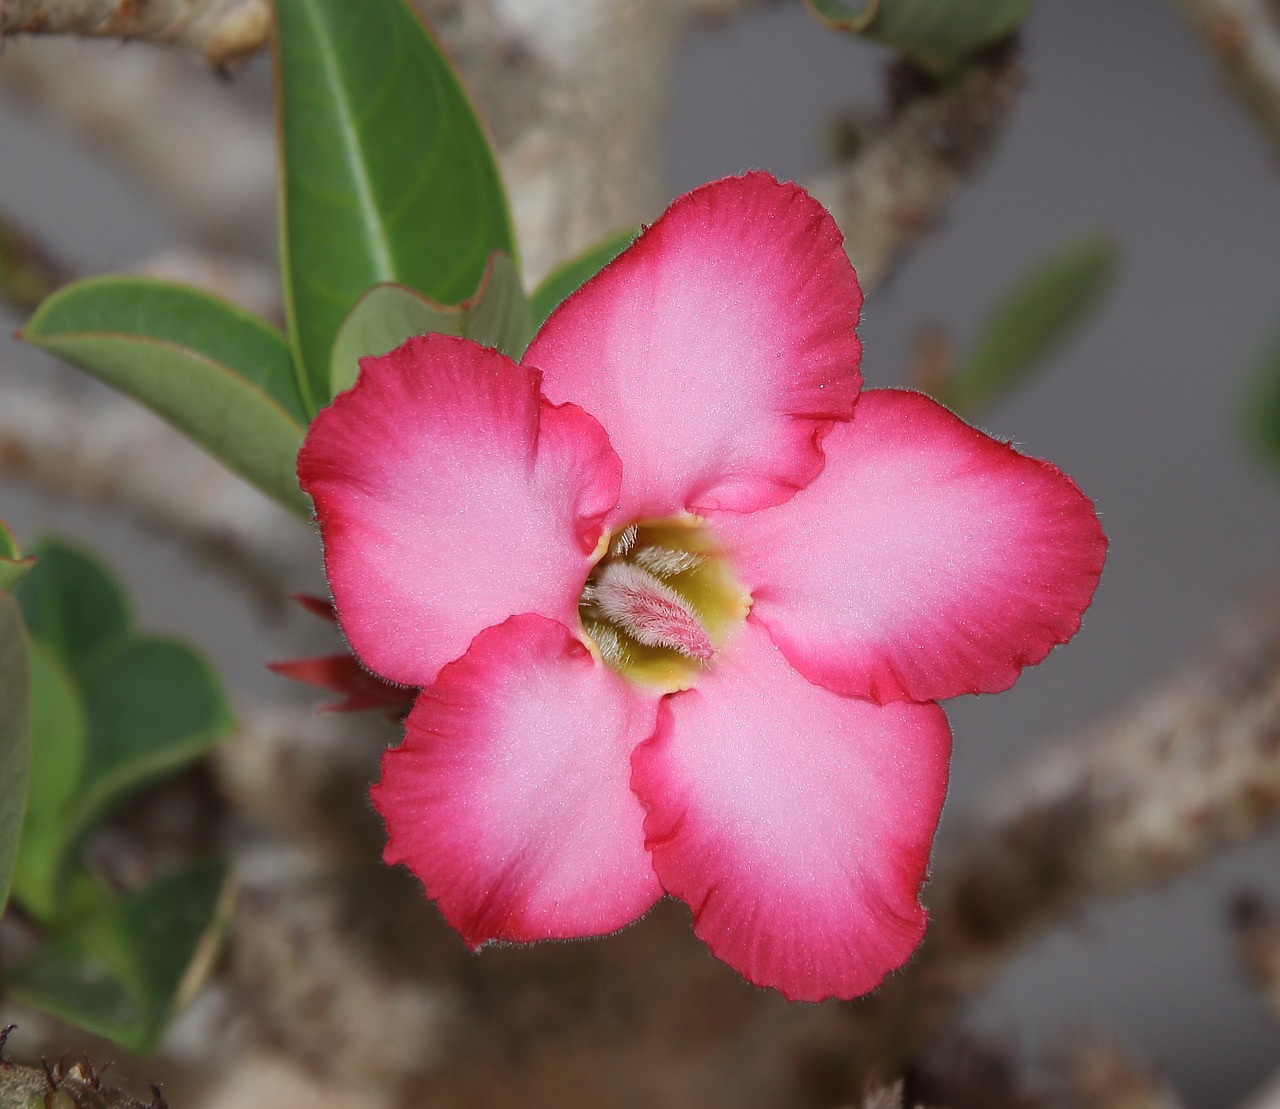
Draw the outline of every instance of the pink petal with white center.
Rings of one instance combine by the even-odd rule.
[[[299,478],[314,501],[324,543],[327,574],[343,631],[365,666],[387,679],[416,687],[430,684],[443,664],[461,655],[478,632],[517,613],[535,612],[576,627],[578,600],[604,520],[616,502],[620,464],[600,426],[572,405],[553,406],[539,397],[539,375],[469,341],[432,334],[413,339],[384,357],[362,359],[359,382],[316,416],[299,457]]]
[[[903,703],[884,706],[834,693],[807,681],[789,666],[760,627],[751,620],[694,689],[673,695],[662,704],[656,736],[633,754],[633,787],[647,807],[646,840],[663,887],[692,907],[696,932],[719,957],[755,984],[777,988],[792,1000],[847,999],[868,992],[908,959],[923,935],[927,916],[917,900],[946,789],[951,735],[939,706]]]
[[[642,696],[595,659],[561,624],[526,614],[480,633],[465,656],[445,667],[434,685],[423,692],[406,722],[406,741],[383,757],[382,780],[372,788],[373,802],[388,826],[387,864],[407,863],[448,921],[472,947],[493,940],[528,941],[600,934],[622,927],[649,909],[662,893],[643,844],[643,811],[628,786],[630,751],[653,731],[655,698]]]
[[[884,702],[901,699],[921,701],[1006,689],[1024,667],[1038,662],[1077,631],[1102,569],[1107,543],[1091,503],[1071,480],[1050,464],[1032,459],[970,427],[926,396],[894,389],[863,392],[851,422],[835,427],[823,444],[828,463],[820,477],[788,503],[744,520],[725,514],[714,525],[753,597],[753,611],[791,663],[805,676],[836,691]]]
[[[556,310],[530,345],[522,362],[542,370],[548,398],[578,404],[601,421],[623,462],[624,478],[618,519],[655,518],[712,508],[746,511],[781,502],[814,477],[823,465],[820,441],[832,421],[848,418],[860,384],[857,325],[862,297],[833,219],[804,190],[759,172],[706,185],[679,198],[632,246]]]

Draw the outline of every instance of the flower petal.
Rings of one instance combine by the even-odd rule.
[[[576,627],[576,606],[605,517],[616,502],[620,465],[598,423],[572,405],[553,406],[540,399],[538,375],[487,349],[461,339],[432,335],[413,339],[384,357],[363,359],[359,382],[315,418],[299,458],[299,480],[314,500],[325,547],[326,570],[343,630],[365,666],[390,680],[413,686],[429,685],[443,664],[461,655],[478,632],[516,613],[537,612]]]
[[[863,392],[851,422],[836,426],[823,444],[828,466],[816,481],[786,504],[746,519],[724,514],[713,525],[753,598],[753,615],[765,625],[788,660],[805,676],[836,691],[875,699],[928,701],[973,692],[995,692],[1010,687],[1023,667],[1038,662],[1077,631],[1101,573],[1107,544],[1091,503],[1071,480],[1050,464],[1027,457],[976,430],[924,395],[897,390]]]
[[[658,732],[633,755],[633,786],[648,809],[645,838],[664,888],[692,906],[696,932],[715,954],[755,984],[776,987],[794,1001],[865,994],[908,958],[923,934],[927,917],[917,900],[946,788],[950,735],[940,707],[902,703],[883,707],[811,684],[789,666],[759,626],[751,621],[695,689],[670,696],[660,708]]]
[[[404,745],[384,755],[381,782],[372,788],[374,804],[385,819],[390,837],[383,857],[390,864],[406,862],[452,926],[474,947],[490,940],[528,941],[593,935],[617,929],[646,911],[662,893],[643,845],[642,809],[628,786],[630,751],[653,731],[654,699],[640,696],[589,653],[561,624],[526,614],[479,633],[465,656],[443,668],[436,683],[422,693],[407,721]]]
[[[602,421],[624,465],[624,481],[618,518],[628,520],[715,508],[745,511],[780,502],[813,478],[823,465],[819,441],[833,420],[847,419],[860,384],[857,327],[861,295],[834,220],[804,191],[759,172],[702,186],[678,199],[631,247],[553,313],[522,359],[543,371],[546,396],[578,404]]]

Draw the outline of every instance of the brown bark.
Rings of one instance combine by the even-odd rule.
[[[60,34],[145,40],[171,44],[200,52],[211,65],[223,67],[259,49],[266,40],[272,18],[269,0],[0,0],[0,37],[15,34]]]

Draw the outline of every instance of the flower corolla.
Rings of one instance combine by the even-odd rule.
[[[468,945],[606,934],[638,918],[667,892],[691,907],[696,934],[745,978],[803,1000],[866,993],[909,957],[926,929],[919,897],[946,788],[951,734],[937,699],[1000,690],[1075,632],[1100,575],[1106,544],[1091,503],[1063,473],[973,429],[923,394],[889,389],[860,392],[859,286],[832,218],[800,188],[754,172],[685,194],[627,250],[551,314],[519,363],[466,340],[429,334],[363,363],[357,384],[316,417],[299,458],[299,478],[315,504],[337,616],[355,654],[374,675],[421,690],[372,796],[389,829],[385,860],[407,865]]]

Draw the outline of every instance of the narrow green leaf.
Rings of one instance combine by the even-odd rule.
[[[42,303],[24,333],[24,337],[114,334],[147,338],[192,352],[225,367],[269,397],[300,426],[305,426],[308,417],[299,396],[284,335],[258,317],[197,288],[136,276],[106,276],[84,280],[68,286]]]
[[[506,255],[495,252],[479,289],[473,297],[459,305],[442,306],[406,286],[390,283],[373,286],[357,302],[340,327],[331,356],[331,389],[334,394],[354,385],[360,357],[385,354],[399,346],[411,336],[436,333],[470,338],[518,359],[531,334],[530,311],[515,266]]]
[[[533,317],[533,330],[537,330],[560,302],[586,282],[630,245],[638,233],[637,229],[632,228],[614,234],[565,262],[549,273],[534,291],[530,299]]]
[[[19,546],[4,521],[0,519],[0,592],[12,591],[13,586],[34,566],[34,556],[22,556]]]
[[[69,817],[81,781],[87,731],[80,693],[58,659],[36,641],[29,644],[31,719],[31,762],[27,807],[13,883],[13,897],[32,914],[45,922],[59,918],[64,897],[65,865],[71,821]]]
[[[0,911],[6,903],[13,877],[27,802],[30,752],[30,685],[26,638],[18,605],[11,596],[0,594]]]
[[[290,333],[303,391],[313,409],[328,401],[331,376],[330,356],[340,325],[360,296],[373,284],[403,283],[442,305],[460,302],[477,288],[492,251],[515,255],[515,241],[494,156],[457,76],[406,0],[277,0],[276,60],[282,168],[282,255]]]
[[[971,354],[943,390],[943,400],[961,413],[974,412],[1023,381],[1069,337],[1102,301],[1119,267],[1119,250],[1110,236],[1090,235],[1072,241],[1023,278],[992,313]]]
[[[1260,453],[1272,466],[1280,468],[1280,335],[1264,353],[1254,386],[1249,396],[1247,417],[1250,436]]]
[[[130,627],[128,606],[122,591],[100,562],[83,550],[55,539],[45,539],[36,546],[37,564],[14,590],[31,636],[64,662],[71,672],[81,673],[128,635]]]
[[[977,50],[1011,34],[1022,24],[1034,0],[807,0],[811,9],[823,22],[842,30],[859,33],[883,43],[904,54],[926,69],[940,76],[952,74]]]
[[[308,516],[310,509],[295,480],[295,461],[308,418],[293,375],[291,354],[282,335],[259,319],[199,290],[141,278],[107,277],[75,283],[43,302],[20,337],[53,353],[147,405],[236,472],[290,509]]]
[[[102,898],[94,911],[66,931],[45,943],[29,958],[6,972],[3,986],[7,996],[106,1037],[136,1052],[153,1051],[177,1010],[190,999],[207,970],[230,911],[230,886],[224,862],[199,863],[119,899]]]

